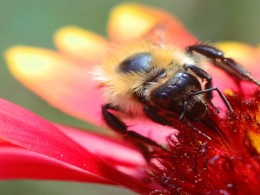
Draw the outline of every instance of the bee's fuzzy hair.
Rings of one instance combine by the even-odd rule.
[[[100,84],[106,88],[105,99],[114,106],[120,109],[121,111],[131,115],[142,115],[143,111],[143,107],[141,103],[135,99],[134,93],[144,97],[147,102],[150,98],[149,95],[151,91],[163,83],[180,69],[183,64],[194,64],[195,62],[193,58],[188,55],[184,52],[176,48],[164,46],[158,46],[146,41],[140,41],[138,42],[131,43],[124,47],[119,47],[115,49],[111,49],[111,53],[109,53],[107,58],[104,63],[95,70],[93,74],[95,79],[100,82]],[[147,52],[151,53],[151,71],[147,72],[144,71],[125,73],[118,71],[118,67],[122,61],[131,56],[142,52]],[[166,70],[167,74],[167,77],[156,82],[150,82],[148,87],[144,88],[144,83],[152,77],[157,74],[157,71],[162,69]]]

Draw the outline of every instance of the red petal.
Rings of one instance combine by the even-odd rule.
[[[118,184],[126,186],[137,191],[146,190],[146,188],[139,179],[131,177],[118,171],[113,164],[109,165],[100,159],[98,156],[91,153],[75,142],[63,133],[56,127],[32,113],[22,108],[8,102],[0,98],[0,138],[25,149],[32,151],[71,165],[90,172],[98,177],[102,177],[115,182]]]
[[[88,169],[94,173],[98,170],[95,164],[99,161],[94,155],[88,152],[76,143],[61,132],[56,127],[32,113],[29,112],[2,99],[0,101],[1,108],[0,113],[1,128],[0,129],[0,138],[7,141],[24,148],[42,154],[52,157],[56,159],[87,170]]]
[[[115,165],[134,166],[144,167],[146,163],[141,154],[137,151],[130,148],[126,144],[126,143],[115,139],[106,137],[101,135],[90,133],[86,131],[79,131],[74,129],[70,127],[60,126],[59,124],[58,128],[80,145],[88,150],[92,153],[96,154],[107,160],[113,161],[114,166]],[[115,152],[109,152],[111,151],[117,151]],[[131,158],[128,157],[131,156]]]
[[[64,180],[83,181],[87,182],[104,183],[108,183],[113,184],[107,180],[98,177],[85,170],[79,168],[43,155],[21,148],[13,146],[1,146],[0,149],[0,179],[41,179]]]

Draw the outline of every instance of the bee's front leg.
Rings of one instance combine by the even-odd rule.
[[[196,45],[188,46],[186,49],[187,52],[191,54],[195,51],[196,52],[201,54],[212,60],[213,64],[222,69],[233,76],[235,76],[240,79],[243,80],[245,80],[253,82],[259,86],[260,86],[260,82],[253,78],[249,72],[234,60],[231,58],[227,58],[222,51],[212,46],[204,44],[198,44]],[[217,63],[217,61],[218,60],[222,63]]]
[[[106,104],[102,106],[102,111],[103,117],[106,123],[110,128],[114,130],[118,133],[124,136],[128,136],[133,139],[138,141],[139,142],[143,143],[160,148],[161,149],[165,150],[163,147],[156,142],[134,131],[130,130],[127,129],[127,125],[113,114],[108,110],[117,110],[114,108],[109,104]]]
[[[172,126],[172,124],[163,117],[159,115],[156,109],[150,106],[145,106],[144,109],[143,109],[146,116],[153,121],[164,126]]]

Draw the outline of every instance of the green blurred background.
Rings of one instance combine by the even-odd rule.
[[[94,1],[84,0],[0,0],[0,51],[2,55],[5,50],[13,45],[22,44],[51,48],[54,48],[52,41],[53,32],[59,28],[68,25],[76,25],[96,32],[102,35],[106,36],[106,23],[108,14],[110,9],[117,4],[125,1],[107,0],[98,0]],[[202,41],[213,42],[228,40],[234,40],[248,43],[256,45],[260,42],[260,0],[194,0],[144,0],[134,2],[140,2],[167,10],[177,16],[190,30],[194,34]],[[53,195],[60,194],[67,195],[72,194],[83,195],[90,194],[101,195],[134,194],[126,190],[108,186],[98,185],[91,185],[82,183],[42,181],[5,181],[0,183],[0,195],[29,195],[33,194],[42,195]],[[87,124],[79,120],[73,119],[50,107],[44,102],[29,91],[24,88],[10,76],[6,67],[3,57],[0,57],[0,97],[7,99],[20,105],[50,120],[80,127],[87,127]]]

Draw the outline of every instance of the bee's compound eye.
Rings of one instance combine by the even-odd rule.
[[[150,67],[151,55],[150,53],[146,52],[142,53],[139,53],[131,56],[126,59],[120,63],[119,67],[118,68],[119,72],[127,73],[129,72],[133,72],[148,71]]]

